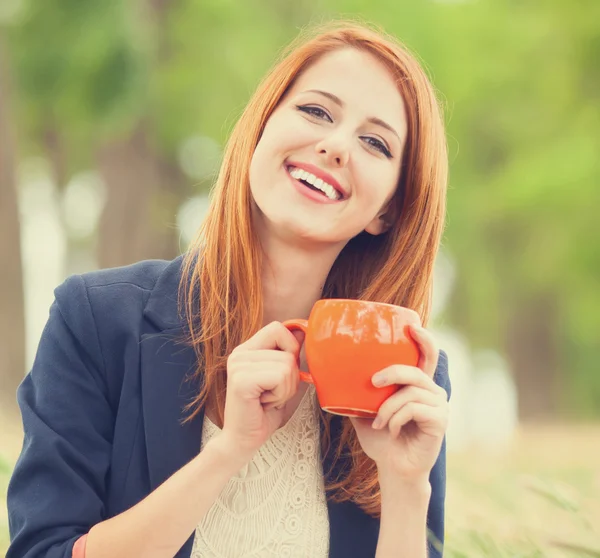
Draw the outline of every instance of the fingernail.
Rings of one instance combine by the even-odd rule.
[[[379,416],[377,416],[374,420],[372,424],[372,428],[375,429],[379,429],[382,425],[383,421],[381,417]]]
[[[382,373],[378,373],[373,376],[372,381],[373,385],[378,386],[383,386],[386,382],[386,375]]]

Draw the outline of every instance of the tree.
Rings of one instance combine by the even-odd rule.
[[[19,215],[17,204],[17,156],[16,137],[13,118],[10,71],[4,34],[0,26],[0,251],[2,263],[0,271],[0,405],[5,412],[16,413],[16,389],[25,374],[25,334],[22,273],[20,242]]]

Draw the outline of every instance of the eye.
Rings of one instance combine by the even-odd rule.
[[[310,115],[311,116],[318,119],[325,120],[329,122],[333,122],[333,120],[330,116],[325,110],[320,107],[311,105],[297,105],[296,108],[300,111]]]
[[[382,153],[386,158],[391,159],[392,155],[391,153],[384,143],[376,138],[369,136],[363,136],[361,139],[371,147]]]

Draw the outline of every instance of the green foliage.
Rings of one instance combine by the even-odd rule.
[[[560,340],[566,388],[562,394],[572,414],[585,415],[600,411],[600,383],[597,379],[597,355],[600,348],[600,237],[597,214],[600,203],[600,134],[600,68],[597,63],[600,41],[600,5],[596,1],[529,3],[496,1],[488,2],[382,2],[363,4],[362,16],[381,22],[424,58],[447,109],[451,167],[447,246],[457,260],[459,277],[451,321],[465,331],[473,345],[503,347],[508,315],[518,313],[520,302],[542,291],[559,302],[558,323],[538,325],[551,328]],[[343,0],[332,3],[343,8],[347,3]]]
[[[596,374],[600,324],[600,238],[597,215],[600,204],[600,65],[600,4],[595,0],[532,2],[503,1],[315,0],[284,2],[273,0],[242,2],[207,0],[150,1],[114,0],[29,2],[9,30],[18,95],[19,126],[24,154],[43,152],[47,130],[57,130],[64,144],[70,172],[93,166],[97,149],[144,123],[161,155],[174,162],[183,140],[195,134],[210,136],[222,144],[252,91],[281,49],[304,25],[336,15],[372,20],[403,40],[425,62],[446,109],[451,161],[448,228],[445,244],[458,263],[459,277],[448,320],[465,332],[474,346],[506,348],[508,324],[518,321],[523,302],[539,292],[558,303],[555,323],[537,325],[551,330],[559,345],[563,411],[583,417],[600,412],[600,375]]]

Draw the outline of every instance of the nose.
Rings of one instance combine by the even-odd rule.
[[[337,168],[341,168],[346,166],[348,162],[350,153],[349,140],[346,138],[342,137],[340,133],[332,134],[322,139],[315,145],[315,149],[320,159],[324,161],[327,166]]]

